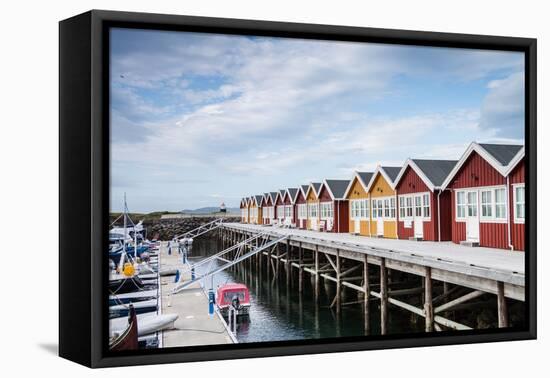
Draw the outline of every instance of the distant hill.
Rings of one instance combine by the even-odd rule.
[[[192,209],[194,210],[188,209],[182,210],[181,213],[188,214],[207,214],[219,212],[219,207],[202,207],[204,208]],[[227,212],[230,213],[238,214],[240,213],[240,209],[238,208],[227,208]]]

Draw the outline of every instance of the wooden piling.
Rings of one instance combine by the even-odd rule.
[[[340,312],[341,308],[341,265],[340,250],[336,248],[336,280],[337,278],[336,287],[336,305],[337,313]]]
[[[434,332],[434,315],[432,297],[432,286],[431,271],[431,267],[425,267],[425,276],[424,281],[425,279],[424,292],[424,302],[425,324],[425,332]]]
[[[303,292],[303,271],[304,273],[303,266],[303,252],[302,245],[303,244],[299,243],[298,251],[299,257],[299,291],[300,293]],[[287,255],[287,261],[290,260]]]
[[[498,280],[497,285],[497,296],[498,318],[498,324],[499,328],[505,328],[509,326],[508,317],[508,312],[506,299],[504,293],[504,283]]]
[[[383,257],[381,257],[380,262],[380,297],[381,305],[380,303],[381,315],[381,324],[380,326],[381,330],[381,334],[383,335],[387,334],[388,318],[388,288],[387,286],[388,282],[387,278],[386,259]]]
[[[370,292],[369,274],[368,267],[367,255],[365,253],[364,258],[364,273],[363,277],[364,299],[364,327],[365,335],[370,335],[370,316],[369,312]]]
[[[317,301],[319,300],[320,288],[319,264],[319,254],[318,247],[316,244],[315,246],[314,256],[315,260],[315,286],[314,290],[315,296],[315,300]]]

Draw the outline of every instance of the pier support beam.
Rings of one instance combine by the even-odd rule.
[[[424,281],[425,279],[424,292],[424,302],[425,324],[425,332],[434,332],[434,315],[432,297],[432,288],[431,267],[425,267],[425,276]]]
[[[336,251],[336,280],[337,278],[336,287],[336,307],[337,313],[339,313],[341,309],[341,286],[342,288],[341,281],[341,264],[340,251],[338,248]]]
[[[319,300],[320,288],[320,283],[319,262],[319,254],[318,247],[319,246],[315,245],[314,257],[315,261],[315,283],[314,288],[315,300],[317,301]]]
[[[506,300],[504,293],[504,283],[500,281],[497,284],[497,296],[498,318],[498,324],[499,328],[505,328],[509,326],[508,317],[508,312]]]
[[[381,334],[383,335],[387,334],[388,318],[388,281],[386,265],[386,259],[383,257],[381,257],[380,262],[380,297],[381,305],[380,303],[381,315]]]
[[[299,257],[299,292],[302,293],[303,291],[303,271],[304,273],[303,266],[303,250],[302,245],[303,244],[299,243],[298,251]],[[287,261],[290,261],[290,258],[288,258]]]
[[[367,255],[365,253],[364,258],[364,265],[363,283],[364,293],[364,329],[365,335],[370,335],[370,316],[369,312],[370,292],[369,274],[368,267]]]

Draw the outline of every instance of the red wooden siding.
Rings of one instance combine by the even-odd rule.
[[[296,206],[291,203],[291,200],[289,194],[288,196],[288,192],[286,192],[283,198],[283,202],[282,202],[285,206],[290,205],[292,205],[291,218],[291,223],[295,223],[297,218],[296,217]]]
[[[513,184],[525,183],[525,168],[524,159],[518,163],[518,164],[510,174],[509,177],[510,184],[509,191],[510,215],[510,219],[511,237],[512,244],[515,250],[525,251],[525,224],[521,223],[515,223],[514,220],[515,215],[514,190]]]
[[[398,220],[398,235],[399,239],[404,239],[406,240],[414,236],[414,229],[412,226],[409,228],[404,227],[405,223],[406,222]]]
[[[296,200],[296,205],[294,208],[294,212],[297,225],[298,228],[302,229],[306,229],[307,227],[307,218],[302,220],[298,220],[298,204],[306,204],[306,200],[301,191],[300,189]]]
[[[456,192],[452,192],[451,196],[452,198],[451,215],[452,213],[452,241],[458,244],[462,241],[466,240],[466,222],[455,222],[456,213],[456,209],[455,205],[456,201]]]
[[[333,232],[344,233],[349,233],[349,206],[347,200],[338,200],[334,202],[334,223]]]
[[[430,196],[431,216],[431,221],[423,221],[423,239],[430,241],[439,241],[438,224],[438,211],[439,213],[437,198],[438,190],[434,194],[428,187],[416,172],[409,166],[397,185],[396,189],[398,195],[403,195],[416,193],[429,192]],[[441,241],[447,241],[451,240],[451,204],[450,193],[447,191],[442,194],[440,198],[442,211],[440,221],[442,230],[441,235]],[[405,222],[398,219],[398,235],[400,239],[407,239],[414,236],[414,227],[405,228]],[[399,200],[397,200],[397,214],[399,217]]]
[[[333,201],[325,185],[323,185],[320,192],[318,196],[320,203],[325,202],[333,202],[334,219],[334,223],[333,228],[330,232],[341,233],[347,233],[349,230],[349,206],[347,200],[335,200]]]
[[[451,197],[451,192],[447,190],[442,192],[439,198],[440,206],[441,206],[440,213],[441,237],[441,241],[448,241],[452,240],[452,221],[453,217],[451,213],[453,207]],[[437,204],[437,198],[436,201]]]
[[[487,186],[505,185],[506,181],[504,177],[497,171],[478,154],[474,151],[467,160],[456,175],[450,185],[452,189]]]
[[[398,195],[407,194],[430,191],[426,184],[424,182],[416,173],[410,166],[406,169],[405,173],[399,182],[396,188]]]
[[[487,186],[506,185],[506,179],[479,155],[474,151],[459,171],[449,186],[451,189],[474,188]],[[486,222],[480,221],[479,242],[479,246],[507,249],[509,248],[508,231],[507,223]],[[466,222],[456,222],[455,217],[456,192],[453,190],[451,203],[452,225],[452,241],[456,243],[466,240]],[[513,193],[510,186],[509,211],[511,223],[511,233],[513,242],[515,248],[520,249],[523,247],[522,226],[513,224]],[[510,177],[510,181],[519,180],[515,182],[520,182],[523,176],[522,167],[517,169],[517,177]],[[478,206],[478,213],[482,210]]]

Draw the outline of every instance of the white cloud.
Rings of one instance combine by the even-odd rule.
[[[523,130],[525,119],[525,102],[524,93],[525,89],[524,72],[517,72],[503,79],[490,81],[488,85],[489,91],[483,102],[481,109],[481,127],[488,129],[494,129],[500,137],[509,136],[524,139]]]
[[[438,108],[403,112],[397,100],[395,108],[379,111],[376,106],[401,95],[397,83],[411,77],[436,82],[479,80],[497,69],[509,69],[518,65],[518,59],[498,54],[469,53],[461,55],[457,49],[446,55],[422,48],[370,45],[292,40],[254,39],[214,36],[207,38],[192,34],[182,41],[180,35],[166,33],[152,41],[142,40],[143,45],[113,55],[112,71],[114,100],[112,157],[118,173],[129,180],[118,180],[146,193],[142,196],[150,202],[159,191],[166,197],[166,203],[182,202],[180,208],[194,206],[183,201],[192,197],[199,203],[214,199],[237,198],[247,190],[263,192],[290,185],[295,186],[312,177],[349,177],[354,169],[374,169],[378,163],[399,165],[408,157],[431,157],[448,158],[473,139],[487,139],[499,136],[493,127],[480,127],[480,110],[475,108],[444,110]],[[506,95],[514,84],[505,81],[492,83],[482,114],[495,114],[494,100]],[[224,184],[224,191],[208,196],[205,177]]]

